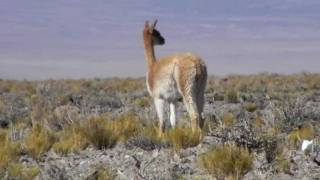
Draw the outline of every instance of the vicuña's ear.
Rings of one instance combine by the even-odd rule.
[[[153,24],[152,27],[154,29],[156,25],[158,20],[156,19]]]
[[[147,21],[145,21],[145,29],[148,29],[149,27],[149,22]]]

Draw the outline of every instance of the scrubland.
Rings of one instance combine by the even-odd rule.
[[[152,100],[147,93],[144,78],[130,79],[111,78],[107,79],[58,80],[32,81],[0,80],[0,175],[2,179],[148,179],[299,179],[303,178],[316,179],[320,177],[320,147],[319,143],[320,109],[320,74],[303,73],[291,75],[263,74],[251,75],[232,75],[225,77],[211,76],[208,80],[205,96],[205,126],[203,132],[191,132],[190,121],[182,102],[180,102],[177,110],[178,128],[172,129],[167,121],[164,136],[158,137],[157,119]],[[313,144],[304,151],[300,150],[304,140],[313,140]]]

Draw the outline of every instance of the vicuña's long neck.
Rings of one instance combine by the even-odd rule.
[[[154,50],[154,48],[151,42],[146,40],[144,40],[145,56],[147,60],[149,70],[155,62],[156,60]]]

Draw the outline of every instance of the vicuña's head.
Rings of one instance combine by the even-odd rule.
[[[148,21],[145,22],[144,32],[143,30],[143,36],[145,41],[151,41],[152,45],[163,45],[165,44],[165,40],[161,35],[159,31],[155,29],[156,23],[157,25],[157,21],[156,19],[152,25],[151,24],[150,26]]]

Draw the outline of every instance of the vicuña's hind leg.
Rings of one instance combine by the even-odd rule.
[[[197,106],[199,114],[200,114],[199,125],[199,126],[202,130],[205,122],[204,113],[204,101],[205,103],[204,94],[204,87],[199,87],[202,89],[198,89],[197,98]]]
[[[199,123],[200,115],[197,106],[196,98],[190,93],[190,94],[185,95],[183,99],[184,99],[184,103],[189,114],[191,121],[191,127],[193,131],[197,130],[199,127]]]
[[[176,124],[176,103],[174,102],[170,102],[170,119],[171,127],[174,128],[175,128]]]
[[[157,98],[155,99],[154,100],[154,101],[158,117],[159,121],[159,136],[161,136],[164,131],[164,100]]]

